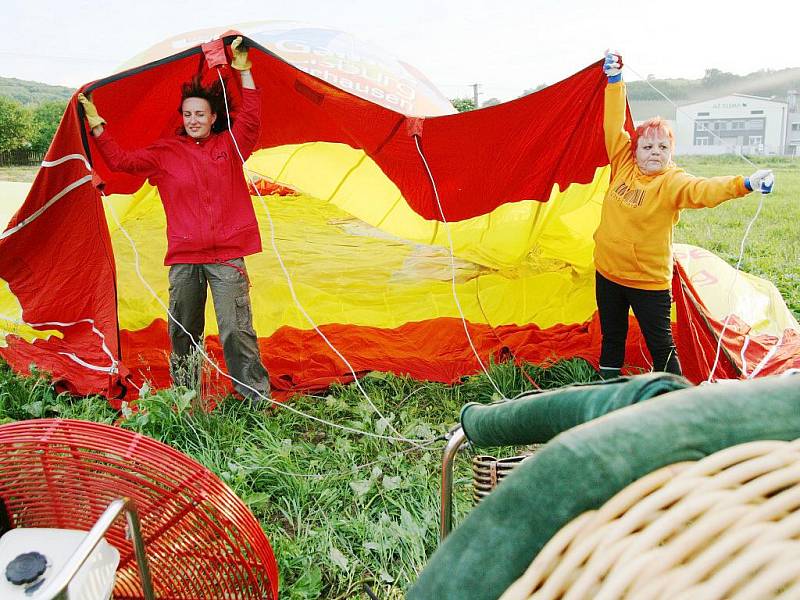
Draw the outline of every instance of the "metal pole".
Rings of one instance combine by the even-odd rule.
[[[112,501],[91,529],[68,561],[41,590],[31,596],[31,600],[50,600],[61,597],[72,580],[98,544],[122,512],[126,511],[128,515],[128,522],[131,526],[131,533],[133,537],[137,563],[140,573],[145,600],[155,600],[142,538],[135,506],[132,500],[125,498]]]
[[[453,465],[455,457],[458,451],[467,439],[462,426],[458,426],[447,434],[448,441],[443,451],[443,456],[441,480],[440,534],[440,543],[444,540],[450,532],[452,528],[452,500],[453,478]]]
[[[139,518],[132,501],[129,501],[131,509],[127,511],[127,521],[133,542],[135,555],[142,585],[145,600],[154,600],[155,598],[150,571],[145,551],[144,543],[141,531]]]

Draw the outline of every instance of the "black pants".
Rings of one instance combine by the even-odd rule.
[[[631,307],[638,322],[653,360],[653,369],[681,375],[681,370],[670,326],[671,290],[644,290],[623,286],[608,280],[599,273],[596,273],[596,297],[601,325],[602,339],[600,362],[601,371],[617,370],[623,367],[625,356],[625,347],[628,330],[628,314]]]

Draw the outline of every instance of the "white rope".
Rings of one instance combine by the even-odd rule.
[[[495,383],[475,347],[468,328],[465,316],[458,297],[456,283],[456,273],[454,247],[451,235],[449,223],[446,218],[443,209],[439,196],[435,180],[419,143],[419,134],[413,134],[417,150],[425,168],[433,189],[434,194],[442,221],[447,235],[450,257],[452,294],[460,316],[466,337],[473,352],[481,368],[488,379],[492,386],[503,399],[506,399],[505,395]]]
[[[174,316],[142,274],[140,266],[140,256],[135,243],[118,218],[111,202],[106,203],[117,226],[129,242],[134,253],[134,262],[135,270],[141,282],[167,314],[168,318],[178,326],[192,341],[195,348],[203,358],[217,373],[231,381],[240,385],[256,394],[262,399],[276,406],[290,411],[297,415],[337,429],[360,435],[393,441],[398,441],[415,444],[424,444],[430,441],[400,437],[388,436],[337,424],[303,412],[288,405],[277,401],[223,371],[215,361],[208,355],[204,349]]]
[[[317,480],[327,480],[342,477],[349,477],[358,472],[375,465],[388,462],[395,458],[411,452],[415,452],[421,450],[431,450],[430,446],[437,442],[446,440],[443,435],[432,439],[420,445],[405,449],[379,458],[373,461],[359,465],[353,465],[350,469],[339,471],[327,471],[324,473],[304,473],[284,471],[272,466],[235,463],[238,467],[252,471],[268,470],[284,476],[293,477],[305,478]]]
[[[755,213],[748,225],[741,241],[739,256],[735,267],[736,271],[728,293],[728,304],[732,307],[733,292],[738,279],[744,254],[745,245],[752,227],[759,215],[763,205],[765,194],[762,193]],[[715,379],[714,374],[719,363],[723,339],[732,315],[730,313],[726,316],[721,333],[718,337],[714,361],[706,381],[708,383]],[[650,87],[665,99],[679,112],[693,121],[693,116],[683,110],[672,100],[653,85],[651,81],[639,74],[626,63],[626,68],[646,82]],[[755,169],[760,167],[751,161],[734,146],[710,129],[704,126],[702,131],[708,131],[721,142],[721,144],[734,151],[732,152]],[[778,343],[782,343],[783,337],[782,335]],[[777,351],[777,346],[773,349]]]
[[[308,414],[276,401],[224,372],[220,368],[205,352],[176,318],[172,315],[154,290],[144,278],[141,272],[138,250],[133,240],[118,218],[111,202],[105,202],[117,226],[129,241],[134,252],[136,272],[143,284],[167,313],[169,318],[173,320],[192,340],[196,348],[205,359],[218,373],[232,381],[250,390],[266,401],[304,417],[338,429],[361,435],[392,441],[398,441],[423,446],[431,441],[403,437],[380,412],[360,385],[359,388],[378,415],[396,433],[397,437],[378,434],[333,423]],[[105,337],[94,325],[94,321],[89,318],[72,323],[52,322],[32,324],[18,322],[32,327],[53,325],[58,326],[68,326],[83,322],[91,323],[93,332],[101,338],[102,349],[110,358],[113,364],[109,367],[103,367],[91,364],[71,353],[59,352],[84,367],[113,374],[117,372],[117,362],[105,343]],[[36,212],[15,227],[4,232],[0,238],[9,237],[37,218],[46,210],[70,191],[91,180],[91,174],[77,180],[63,189]],[[44,161],[42,167],[53,167],[70,160],[82,160],[87,169],[91,170],[90,162],[81,155],[72,154],[53,161]],[[274,244],[274,230],[273,232],[273,248]],[[237,151],[241,154],[237,145]],[[281,260],[281,266],[285,269]],[[100,194],[105,198],[105,194]]]
[[[253,174],[246,165],[246,161],[239,147],[238,142],[233,134],[230,118],[230,108],[228,102],[225,83],[220,71],[216,70],[222,86],[223,95],[228,123],[228,130],[244,169],[250,182],[255,190],[267,217],[270,227],[270,239],[272,248],[287,282],[290,293],[297,308],[315,331],[346,366],[351,374],[356,386],[373,410],[388,427],[397,435],[399,440],[412,443],[418,442],[404,438],[389,420],[381,412],[373,402],[369,395],[363,387],[355,371],[350,363],[319,328],[317,324],[305,309],[296,294],[291,277],[278,249],[275,237],[275,229],[270,210],[262,196],[254,179]]]
[[[733,310],[733,300],[734,290],[741,271],[741,266],[744,255],[745,245],[751,229],[760,214],[763,205],[764,197],[762,193],[757,208],[754,215],[748,224],[744,235],[741,241],[739,254],[735,268],[735,272],[733,280],[728,291],[728,304]],[[721,354],[722,343],[730,321],[733,315],[730,311],[725,319],[722,330],[718,337],[714,361],[706,381],[709,383],[714,379],[714,374],[718,365]]]

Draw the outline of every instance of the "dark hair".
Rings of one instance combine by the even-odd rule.
[[[226,110],[223,86],[221,81],[217,80],[206,86],[202,84],[200,75],[196,75],[191,80],[184,83],[181,89],[181,102],[178,108],[178,112],[182,114],[183,112],[182,106],[184,101],[189,98],[199,98],[208,101],[212,111],[217,117],[211,129],[212,133],[217,133],[227,130],[229,125],[228,120],[228,115]],[[182,125],[178,130],[178,135],[187,135],[185,130]],[[234,120],[231,117],[231,125]]]

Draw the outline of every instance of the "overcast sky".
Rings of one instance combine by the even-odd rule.
[[[799,10],[797,1],[765,0],[750,2],[707,0],[642,1],[528,0],[401,0],[393,3],[380,0],[280,0],[196,0],[192,2],[163,0],[3,0],[0,9],[0,75],[74,87],[110,74],[128,59],[169,36],[202,28],[258,20],[294,20],[343,30],[380,47],[424,72],[448,97],[472,96],[471,83],[481,83],[481,102],[493,97],[508,100],[541,83],[554,83],[600,58],[607,47],[616,48],[624,55],[629,81],[643,76],[700,78],[711,67],[742,75],[763,68],[777,69],[800,66]]]

